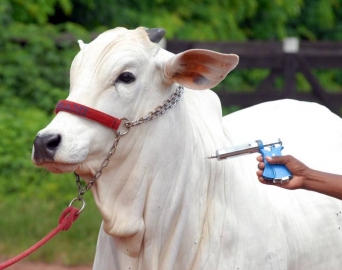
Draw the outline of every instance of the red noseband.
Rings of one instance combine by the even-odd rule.
[[[91,108],[71,101],[65,100],[60,100],[57,104],[55,110],[56,114],[61,111],[63,111],[71,113],[90,119],[108,127],[112,129],[117,130],[120,125],[121,121],[121,119],[113,117],[109,115]]]

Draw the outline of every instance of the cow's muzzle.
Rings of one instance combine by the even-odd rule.
[[[59,134],[46,134],[48,135],[40,136],[36,136],[36,137],[34,141],[34,153],[33,157],[36,164],[40,165],[45,162],[49,162],[54,161],[54,157],[59,146],[61,142],[61,135]]]

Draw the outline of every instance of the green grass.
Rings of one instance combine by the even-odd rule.
[[[70,200],[66,201],[63,195],[60,200],[54,196],[50,197],[54,199],[41,199],[37,196],[7,196],[0,200],[0,251],[1,257],[10,257],[20,253],[38,241],[54,228],[58,225],[58,220],[61,213],[68,205],[73,198],[71,195]],[[29,257],[29,260],[48,262],[58,262],[67,265],[87,265],[92,264],[94,258],[97,236],[101,221],[100,215],[93,202],[91,193],[85,195],[86,203],[86,207],[79,217],[68,231],[62,231],[45,245]],[[73,176],[69,175],[71,182]],[[39,193],[38,188],[35,192]],[[76,204],[75,207],[80,207]],[[76,195],[76,188],[74,194]]]

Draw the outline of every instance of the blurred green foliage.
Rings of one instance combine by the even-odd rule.
[[[77,196],[77,189],[73,175],[54,175],[42,169],[35,168],[30,160],[33,139],[42,126],[51,120],[52,115],[47,113],[33,105],[23,105],[23,101],[18,98],[11,98],[10,102],[0,105],[0,217],[0,259],[2,260],[6,257],[14,256],[23,251],[35,243],[57,226],[59,216],[73,198]],[[96,241],[101,219],[89,192],[85,197],[88,205],[78,220],[68,232],[64,232],[31,256],[31,260],[51,262],[58,261],[68,265],[81,264],[91,264],[94,258]]]
[[[277,0],[273,1],[267,0],[151,0],[73,0],[73,10],[67,15],[61,6],[53,18],[54,23],[60,23],[68,20],[83,25],[88,29],[100,26],[112,28],[116,26],[123,26],[129,28],[134,28],[140,25],[148,27],[162,27],[167,29],[167,38],[173,38],[193,40],[232,40],[237,41],[258,39],[269,40],[280,40],[287,36],[297,36],[302,39],[315,40],[325,39],[336,40],[342,38],[342,19],[342,0]]]
[[[66,96],[69,79],[69,66],[78,49],[75,39],[69,37],[71,35],[89,42],[91,38],[90,32],[97,32],[117,26],[132,28],[142,25],[149,27],[161,26],[167,29],[167,38],[172,38],[194,40],[214,40],[239,41],[260,39],[267,40],[280,40],[289,35],[308,40],[319,40],[323,39],[336,40],[342,40],[342,0],[289,0],[285,1],[255,0],[217,0],[213,1],[187,0],[172,1],[168,0],[73,0],[53,0],[49,1],[39,0],[3,0],[0,4],[0,82],[0,104],[8,102],[13,95],[48,112],[52,111],[56,100]],[[255,81],[250,77],[251,73],[247,72],[248,76],[242,76],[231,79],[231,89],[247,89],[255,86]],[[253,77],[257,79],[264,73]],[[253,73],[258,74],[258,70]]]
[[[5,0],[0,2],[0,105],[5,104],[11,104],[13,97],[20,98],[23,106],[27,103],[32,104],[48,112],[52,111],[56,100],[64,97],[68,88],[70,63],[78,48],[76,43],[68,39],[58,42],[58,46],[56,46],[56,40],[64,33],[71,33],[83,37],[89,37],[88,32],[81,26],[69,22],[59,25],[54,25],[48,22],[49,16],[53,14],[55,5],[59,3],[61,4],[68,1],[33,1]],[[65,12],[70,12],[70,6],[66,5]]]
[[[50,121],[53,116],[52,112],[57,101],[67,96],[69,81],[69,66],[78,49],[75,38],[91,42],[91,34],[119,26],[134,28],[138,26],[155,27],[164,27],[167,31],[167,38],[203,41],[215,41],[280,40],[287,36],[296,36],[303,40],[342,40],[342,0],[181,0],[0,0],[0,211],[0,254],[5,255],[13,254],[28,246],[41,237],[54,226],[50,221],[42,222],[39,231],[36,226],[37,218],[41,211],[48,215],[44,218],[55,222],[60,212],[75,195],[76,191],[72,175],[54,175],[33,166],[30,160],[32,143],[36,133]],[[55,242],[63,248],[54,248],[53,244],[36,255],[35,259],[52,261],[59,260],[69,264],[90,263],[93,257],[100,218],[92,203],[83,214],[86,219],[85,226],[80,220],[76,233],[71,233]],[[253,91],[255,84],[268,74],[267,70],[241,70],[231,73],[223,84],[228,84],[233,91],[240,90]],[[342,82],[340,71],[335,70],[330,72],[316,71],[325,87],[338,91]],[[297,75],[304,91],[308,91],[308,85],[302,75]]]

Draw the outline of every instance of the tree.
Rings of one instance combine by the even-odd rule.
[[[56,47],[56,42],[64,32],[78,33],[78,36],[89,37],[89,35],[84,28],[78,25],[66,22],[61,25],[53,25],[48,22],[49,17],[54,13],[55,5],[62,6],[65,13],[69,13],[71,6],[69,0],[42,1],[28,0],[23,1],[15,0],[4,0],[0,2],[0,80],[2,83],[0,86],[0,104],[10,103],[13,98],[20,98],[23,103],[28,102],[49,112],[53,110],[54,105],[57,100],[65,96],[67,92],[69,79],[68,70],[72,58],[78,50],[76,42],[71,40],[59,41]]]
[[[342,21],[341,0],[293,0],[281,1],[259,0],[181,0],[175,1],[169,0],[74,0],[72,12],[66,14],[61,7],[57,9],[57,13],[50,19],[55,23],[62,23],[68,20],[83,25],[89,30],[101,26],[112,28],[119,26],[134,28],[141,25],[148,27],[162,27],[166,29],[168,38],[199,40],[222,40],[237,41],[261,39],[266,40],[280,40],[287,36],[297,36],[301,39],[312,40],[328,39],[333,40],[341,39],[342,32],[337,30],[342,28]]]

